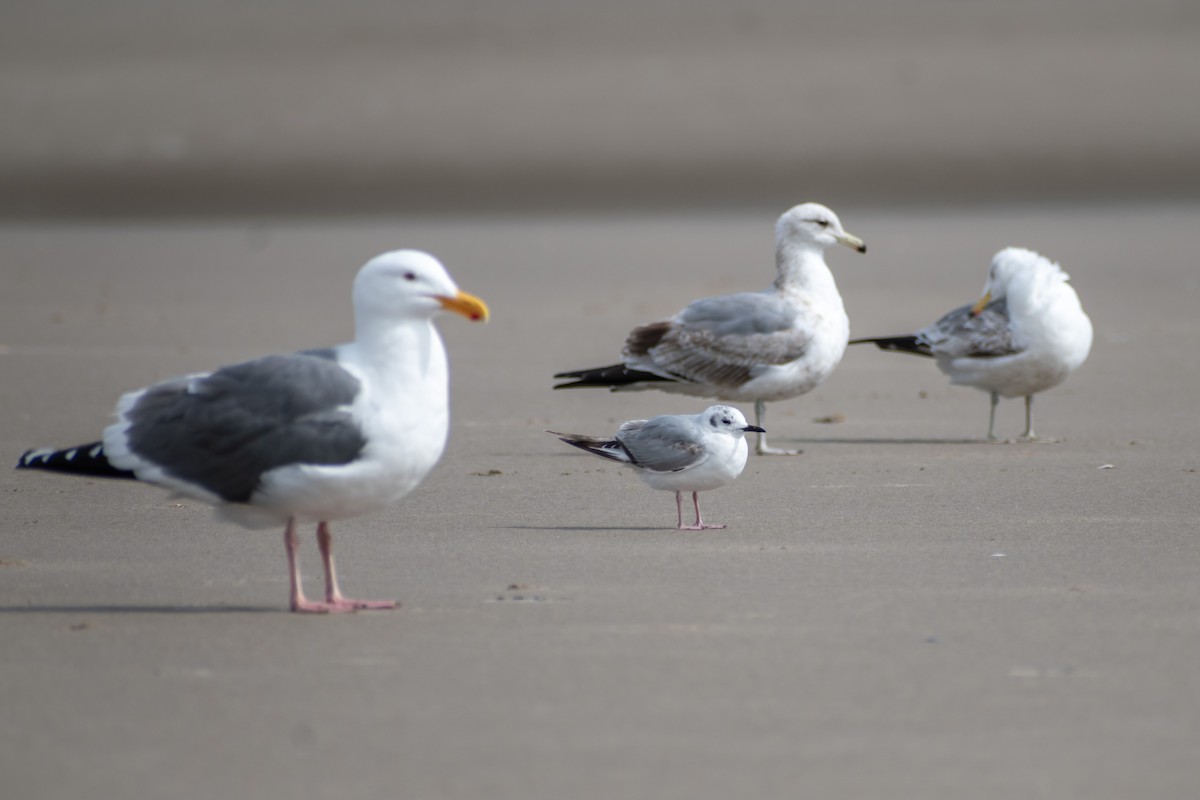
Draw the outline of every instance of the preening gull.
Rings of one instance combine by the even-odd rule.
[[[341,596],[336,579],[329,522],[375,511],[402,498],[420,482],[440,458],[448,434],[448,371],[444,346],[432,319],[444,309],[474,320],[486,320],[489,311],[482,300],[459,290],[439,261],[423,251],[401,250],[381,254],[363,266],[352,285],[356,340],[329,349],[277,355],[167,381],[124,395],[117,404],[117,421],[105,429],[102,441],[62,450],[30,450],[21,457],[17,467],[139,479],[214,504],[219,516],[255,529],[282,524],[290,572],[290,608],[297,612],[335,612],[396,607],[396,602],[352,600]],[[299,522],[316,522],[326,588],[324,601],[308,601],[303,593],[297,557]]]
[[[988,440],[994,439],[995,410],[1000,397],[1026,397],[1026,429],[1022,438],[1033,439],[1032,409],[1033,395],[1060,384],[1088,357],[1093,338],[1093,328],[1074,289],[1067,283],[1069,276],[1060,266],[1037,253],[1024,248],[1010,247],[997,252],[992,260],[982,298],[978,302],[952,310],[931,325],[912,335],[853,340],[852,344],[873,343],[882,349],[934,357],[940,370],[951,378],[951,384],[971,386],[990,393]]]
[[[783,213],[776,225],[777,278],[768,289],[696,300],[672,318],[635,328],[625,340],[622,364],[558,373],[554,378],[571,380],[553,388],[606,387],[614,391],[651,389],[736,402],[754,402],[757,426],[765,424],[765,403],[794,397],[811,391],[830,375],[842,358],[849,335],[848,319],[833,277],[823,258],[824,249],[836,243],[866,253],[865,242],[845,231],[835,212],[822,205],[808,202]],[[756,450],[759,454],[795,454],[799,452],[768,447],[764,433],[759,434]]]
[[[748,450],[744,434],[748,432],[764,433],[762,428],[748,424],[739,409],[723,405],[714,405],[697,415],[661,415],[648,420],[625,421],[613,438],[608,438],[548,431],[565,442],[595,455],[630,466],[646,484],[655,489],[675,492],[678,519],[677,526],[680,530],[724,529],[726,525],[704,523],[698,505],[698,492],[719,488],[731,482],[741,474],[747,460]],[[681,494],[686,491],[691,491],[696,517],[694,525],[684,525]]]

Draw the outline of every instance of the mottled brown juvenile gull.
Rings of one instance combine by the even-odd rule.
[[[990,393],[990,410],[987,437],[994,440],[995,410],[1000,397],[1025,396],[1026,428],[1021,438],[1035,439],[1032,420],[1033,395],[1060,384],[1087,359],[1093,339],[1093,328],[1074,289],[1067,283],[1069,276],[1059,265],[1031,250],[1012,247],[1001,250],[993,257],[982,298],[974,304],[953,309],[931,325],[911,335],[853,340],[852,344],[873,343],[882,349],[933,357],[940,370],[951,378],[951,384],[971,386]]]
[[[655,489],[675,491],[678,530],[724,529],[726,525],[704,523],[698,505],[698,492],[719,488],[731,482],[742,473],[748,454],[744,433],[765,431],[747,424],[742,412],[730,406],[714,405],[697,415],[661,415],[648,420],[624,421],[615,436],[606,438],[549,431],[565,442],[592,454],[630,466],[645,483]],[[682,494],[691,491],[696,517],[694,525],[684,525],[682,510]]]
[[[765,402],[787,399],[810,391],[823,382],[840,362],[848,340],[849,323],[836,283],[823,258],[825,248],[838,243],[864,253],[867,248],[861,239],[846,232],[834,211],[816,203],[805,203],[786,211],[776,223],[776,279],[768,289],[696,300],[670,319],[635,328],[627,337],[619,364],[559,373],[554,378],[571,380],[553,388],[606,387],[614,391],[651,389],[736,402],[754,402],[757,426],[765,424]],[[768,447],[764,433],[759,434],[756,450],[759,454],[794,454],[799,452]]]
[[[356,340],[333,348],[272,356],[170,380],[122,396],[117,408],[117,422],[106,428],[102,441],[60,450],[28,450],[17,467],[138,479],[214,504],[219,516],[255,529],[284,523],[290,578],[290,608],[297,612],[339,612],[396,607],[396,602],[354,600],[341,596],[336,577],[328,522],[376,511],[396,501],[415,488],[441,457],[448,431],[448,369],[444,347],[432,319],[445,309],[478,321],[488,318],[484,302],[459,290],[442,265],[429,254],[411,249],[384,253],[368,262],[353,281]],[[325,601],[308,601],[303,593],[297,555],[297,522],[316,522],[325,580]]]

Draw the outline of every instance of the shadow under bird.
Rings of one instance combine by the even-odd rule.
[[[441,457],[448,434],[448,368],[444,346],[432,318],[448,310],[474,320],[486,320],[489,311],[483,301],[459,290],[442,265],[430,254],[411,249],[381,254],[362,267],[353,283],[356,340],[333,348],[273,356],[173,379],[124,395],[117,404],[117,421],[106,428],[101,441],[60,450],[28,450],[16,467],[141,480],[214,505],[218,516],[254,529],[283,524],[290,579],[290,610],[323,613],[397,607],[397,602],[349,599],[341,595],[336,578],[329,522],[377,511],[399,500],[418,485]],[[325,581],[324,601],[309,601],[303,593],[297,553],[299,522],[315,522]]]
[[[972,386],[990,394],[990,409],[987,439],[994,440],[995,411],[1000,397],[1025,397],[1026,428],[1021,438],[1033,440],[1032,406],[1034,395],[1060,384],[1087,359],[1093,340],[1093,328],[1074,289],[1067,283],[1069,276],[1056,263],[1033,251],[1012,246],[994,254],[982,296],[976,303],[951,310],[931,325],[911,335],[857,339],[850,344],[873,343],[881,349],[932,357],[954,385]]]
[[[699,299],[668,319],[635,328],[626,339],[620,364],[558,373],[553,377],[571,381],[556,385],[554,389],[602,387],[615,391],[651,389],[734,402],[754,402],[757,427],[765,424],[765,404],[805,394],[823,382],[841,361],[849,336],[849,323],[836,283],[824,259],[824,249],[838,243],[864,254],[867,247],[861,239],[845,231],[836,213],[819,203],[804,203],[785,212],[776,223],[776,279],[768,289]],[[768,447],[764,433],[760,433],[755,451],[760,454],[796,454],[801,451]]]
[[[615,436],[609,438],[547,431],[565,442],[594,455],[626,465],[634,469],[640,479],[652,488],[675,492],[677,508],[677,529],[682,530],[724,529],[727,525],[704,523],[698,504],[698,492],[721,488],[736,479],[743,471],[748,455],[745,432],[765,433],[762,428],[747,423],[741,411],[730,406],[714,405],[697,415],[663,415],[648,419],[623,422]],[[683,523],[682,492],[691,492],[696,518],[692,526]]]

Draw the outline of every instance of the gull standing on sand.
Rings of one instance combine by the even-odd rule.
[[[849,335],[849,324],[840,294],[823,256],[825,248],[838,243],[865,254],[865,242],[845,231],[835,212],[818,203],[805,203],[786,211],[776,223],[776,280],[768,289],[696,300],[672,318],[636,328],[626,337],[621,364],[559,373],[553,377],[573,380],[553,388],[606,387],[614,391],[651,389],[736,402],[754,401],[757,426],[765,424],[765,403],[794,397],[812,390],[827,378],[842,359]],[[795,454],[799,452],[768,447],[764,433],[759,434],[756,450],[759,454]]]
[[[139,479],[215,505],[218,516],[254,529],[285,523],[285,543],[290,573],[290,609],[296,612],[340,612],[397,607],[395,602],[354,600],[341,596],[336,579],[329,522],[375,511],[397,501],[418,485],[441,457],[448,433],[448,371],[445,350],[432,318],[445,309],[475,320],[485,320],[489,312],[482,300],[460,291],[440,263],[430,254],[409,249],[381,254],[362,267],[352,286],[356,334],[354,342],[327,349],[272,356],[170,380],[122,396],[117,409],[117,421],[105,429],[102,441],[62,450],[31,450],[22,455],[17,468]],[[296,524],[315,521],[326,586],[324,602],[307,601],[301,588]]]
[[[1069,276],[1060,266],[1037,253],[1023,248],[1012,247],[1001,250],[993,257],[982,298],[975,304],[954,309],[932,324],[913,335],[853,340],[852,344],[873,343],[882,349],[934,357],[939,369],[951,378],[951,384],[971,386],[990,393],[990,411],[987,439],[994,439],[995,410],[1000,397],[1025,396],[1026,428],[1021,438],[1034,440],[1032,417],[1033,395],[1062,383],[1088,356],[1093,338],[1093,328],[1074,289],[1067,283]]]
[[[719,488],[733,481],[744,469],[748,453],[744,433],[750,432],[764,433],[762,428],[748,424],[740,410],[729,406],[715,405],[696,415],[661,415],[648,420],[624,421],[614,437],[608,438],[548,431],[567,443],[598,456],[631,466],[646,484],[655,489],[675,492],[679,530],[724,529],[726,525],[704,523],[698,505],[698,492]],[[686,491],[691,492],[696,518],[694,525],[684,525],[681,494]]]

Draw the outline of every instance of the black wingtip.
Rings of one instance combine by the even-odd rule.
[[[849,340],[848,344],[874,344],[882,349],[890,349],[902,346],[915,345],[917,341],[915,336],[911,335],[904,336],[879,337],[871,338],[865,338]]]
[[[14,469],[40,470],[85,476],[122,479],[137,479],[133,472],[114,467],[105,457],[102,442],[94,442],[74,447],[57,450],[51,448],[31,449],[23,452]]]
[[[609,366],[558,373],[554,375],[555,379],[571,381],[554,385],[553,389],[586,388],[604,388],[615,389],[632,384],[654,382],[674,382],[671,378],[630,368],[623,364],[614,364]]]
[[[922,356],[932,357],[932,352],[928,344],[919,341],[917,335],[905,335],[889,337],[866,338],[851,340],[847,344],[875,344],[880,350],[899,352]]]

